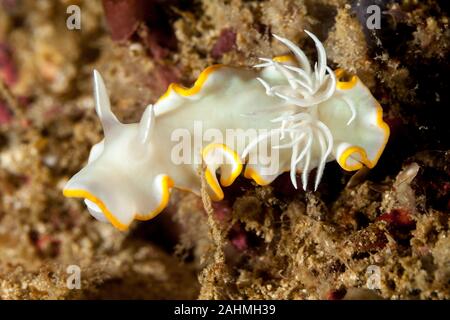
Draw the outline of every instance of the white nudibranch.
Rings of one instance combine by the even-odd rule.
[[[224,196],[221,186],[230,186],[244,169],[244,176],[261,185],[268,185],[283,172],[290,171],[291,183],[297,188],[296,173],[301,174],[302,187],[306,191],[310,172],[315,168],[314,191],[318,187],[327,162],[336,160],[341,167],[349,172],[364,167],[374,168],[389,138],[389,128],[382,118],[382,108],[357,76],[347,74],[342,68],[333,72],[327,65],[326,51],[320,41],[311,32],[305,31],[315,43],[318,57],[313,68],[304,52],[290,41],[275,35],[276,39],[289,48],[292,54],[271,59],[261,58],[262,63],[255,66],[259,71],[215,65],[204,70],[190,89],[172,83],[165,94],[154,104],[147,107],[139,123],[122,124],[112,112],[104,82],[98,72],[94,70],[94,86],[96,109],[106,137],[92,148],[87,166],[70,179],[64,189],[64,196],[84,198],[89,212],[98,220],[111,222],[117,229],[126,230],[134,219],[145,220],[153,218],[167,206],[172,187],[200,194],[201,184],[198,169],[204,162],[207,190],[213,200],[221,200]]]

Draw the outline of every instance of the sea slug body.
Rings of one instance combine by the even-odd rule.
[[[343,169],[350,171],[366,166],[370,168],[375,166],[388,140],[390,128],[382,121],[382,108],[357,76],[348,76],[341,68],[333,72],[327,65],[325,49],[314,35],[306,31],[315,43],[319,57],[313,68],[304,53],[290,40],[274,36],[292,51],[292,55],[265,59],[256,67],[259,71],[216,65],[205,69],[190,89],[172,83],[165,94],[154,104],[147,107],[139,123],[123,124],[112,113],[105,85],[99,73],[94,70],[94,86],[96,110],[103,127],[105,138],[92,148],[87,166],[70,179],[64,189],[64,196],[84,198],[89,211],[97,219],[110,222],[120,230],[126,230],[134,219],[148,220],[160,213],[168,204],[171,187],[199,193],[201,184],[197,169],[204,163],[208,191],[214,201],[224,197],[221,186],[230,186],[241,173],[261,185],[269,184],[283,172],[290,171],[292,182],[297,189],[296,173],[301,174],[303,190],[307,188],[309,173],[315,168],[314,189],[319,185],[326,162],[336,160]]]

